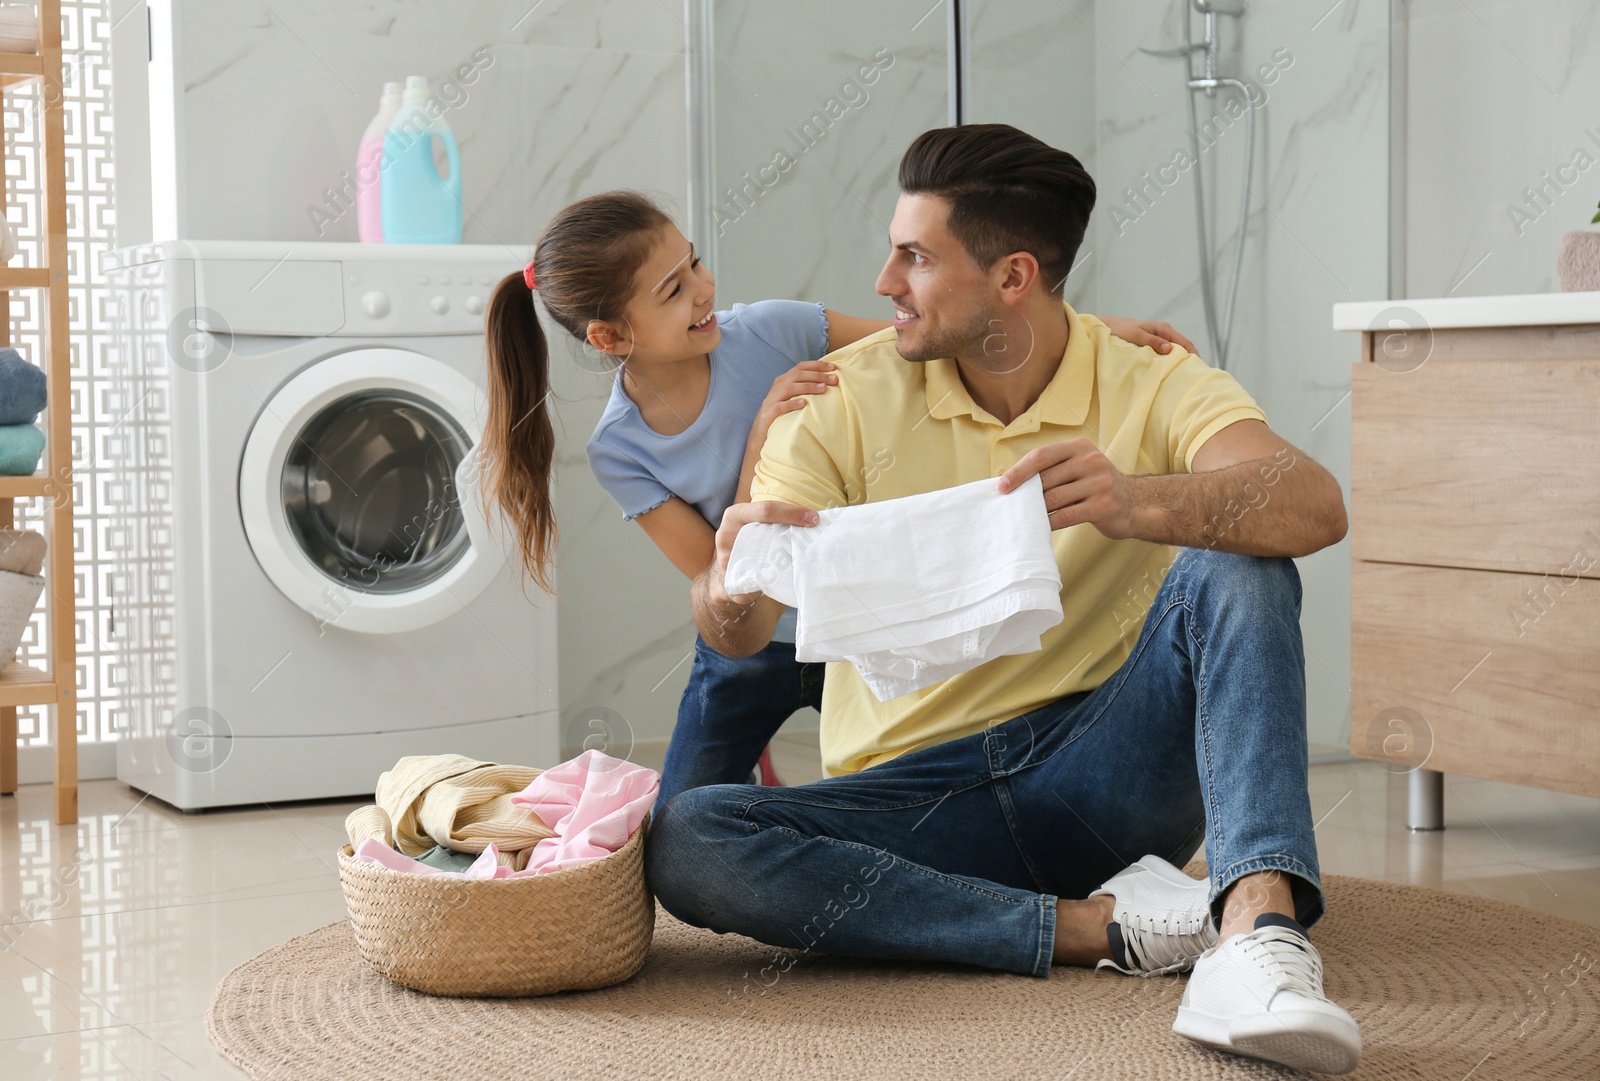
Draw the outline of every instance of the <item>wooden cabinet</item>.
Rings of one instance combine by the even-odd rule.
[[[1600,325],[1368,329],[1352,383],[1351,541],[1352,545],[1351,753],[1390,763],[1600,796]]]

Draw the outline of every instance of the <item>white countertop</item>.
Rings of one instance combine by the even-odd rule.
[[[1400,299],[1334,304],[1333,309],[1333,329],[1340,330],[1455,328],[1600,324],[1600,292],[1566,292],[1499,296],[1473,296],[1421,299]],[[1375,325],[1383,315],[1382,326]]]

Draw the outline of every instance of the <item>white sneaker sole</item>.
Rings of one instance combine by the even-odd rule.
[[[1187,1038],[1228,1052],[1270,1061],[1297,1069],[1328,1074],[1345,1074],[1354,1070],[1359,1062],[1361,1046],[1359,1031],[1353,1023],[1315,1011],[1286,1011],[1238,1016],[1230,1019],[1209,1015],[1188,1007],[1180,1007],[1172,1030]]]

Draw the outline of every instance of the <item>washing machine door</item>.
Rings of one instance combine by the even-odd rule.
[[[248,541],[261,567],[280,591],[327,628],[373,634],[402,633],[428,626],[461,611],[482,592],[504,563],[503,553],[487,542],[477,498],[464,495],[455,477],[482,433],[475,408],[476,388],[467,377],[435,359],[396,348],[364,348],[326,358],[295,376],[265,403],[246,442],[239,478],[240,508]]]

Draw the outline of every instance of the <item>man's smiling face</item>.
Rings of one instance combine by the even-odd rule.
[[[896,307],[897,350],[905,360],[919,362],[950,357],[970,357],[979,354],[993,314],[990,273],[975,264],[963,246],[946,228],[950,203],[941,196],[901,194],[890,227],[891,253],[875,284],[877,293],[889,297]]]

